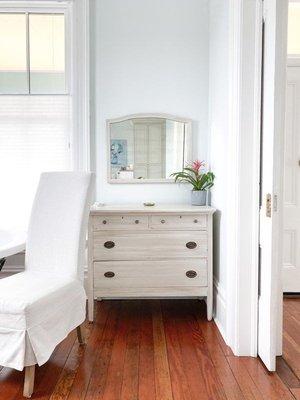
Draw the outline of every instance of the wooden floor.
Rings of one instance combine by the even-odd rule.
[[[87,345],[82,347],[78,345],[74,332],[57,347],[50,360],[43,366],[37,369],[36,388],[32,399],[71,400],[78,399],[133,400],[252,400],[300,399],[295,387],[294,396],[289,387],[289,375],[284,372],[286,365],[282,363],[282,380],[277,373],[268,373],[258,359],[245,357],[236,358],[225,344],[214,322],[206,322],[204,304],[194,300],[153,300],[139,301],[104,301],[96,304],[96,323],[87,325],[88,335]],[[4,368],[0,372],[0,400],[16,400],[22,398],[23,373]],[[288,335],[294,339],[299,333],[289,331]]]
[[[300,297],[296,298],[284,298],[283,315],[283,360],[290,370],[288,374],[282,375],[282,379],[285,380],[285,376],[287,376],[287,382],[296,398],[300,400]],[[281,367],[280,365],[278,371],[281,376]]]

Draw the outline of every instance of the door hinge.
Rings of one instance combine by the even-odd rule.
[[[271,217],[272,213],[272,196],[269,192],[267,195],[266,193],[266,217],[272,218]]]

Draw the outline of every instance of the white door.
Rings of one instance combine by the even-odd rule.
[[[283,250],[283,292],[300,292],[300,112],[300,66],[291,66],[287,68],[287,85],[286,108],[285,144],[284,161],[284,204],[283,241],[284,245]]]
[[[286,78],[285,74],[286,58],[287,3],[280,0],[265,0],[264,61],[262,115],[262,135],[261,192],[262,201],[260,213],[260,291],[258,305],[258,354],[268,369],[273,372],[276,367],[276,357],[278,353],[277,338],[278,326],[280,325],[282,304],[282,296],[280,296],[279,285],[281,281],[281,267],[282,263],[281,252],[281,243],[279,239],[282,217],[282,189],[283,175],[282,169],[283,157],[283,139],[285,112],[285,96]]]

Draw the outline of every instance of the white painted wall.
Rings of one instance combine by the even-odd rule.
[[[209,51],[210,55],[209,60],[209,130],[210,136],[209,149],[211,169],[216,175],[215,185],[212,194],[212,205],[218,209],[214,217],[214,272],[215,294],[215,318],[219,328],[226,337],[226,290],[227,272],[228,268],[227,263],[227,236],[226,232],[228,225],[227,217],[228,213],[227,195],[230,188],[230,177],[228,177],[229,131],[229,17],[229,0],[210,0],[209,15]]]
[[[208,23],[208,0],[91,0],[91,104],[92,132],[95,136],[92,140],[93,163],[97,174],[97,200],[109,203],[153,201],[165,203],[189,201],[190,187],[186,185],[165,184],[115,185],[107,183],[107,156],[106,119],[137,113],[167,113],[189,118],[193,120],[194,146],[194,156],[203,159],[207,159],[208,115],[208,56],[209,46]]]

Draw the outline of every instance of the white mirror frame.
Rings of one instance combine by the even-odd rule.
[[[192,120],[186,118],[178,117],[173,115],[156,113],[143,113],[139,114],[126,115],[122,117],[111,119],[106,120],[107,138],[107,160],[108,158],[107,167],[107,175],[108,183],[117,184],[137,184],[160,183],[175,183],[174,179],[170,178],[160,179],[132,179],[128,180],[114,179],[111,178],[110,141],[110,128],[111,124],[125,121],[130,119],[151,118],[159,118],[166,119],[178,122],[181,122],[185,124],[184,141],[184,162],[192,161]]]

